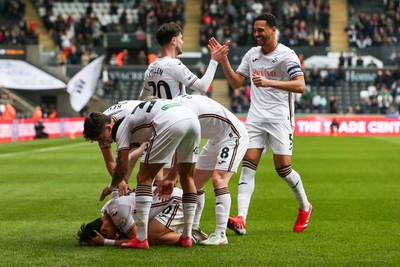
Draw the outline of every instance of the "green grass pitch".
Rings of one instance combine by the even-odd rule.
[[[78,245],[75,236],[80,225],[99,216],[102,204],[98,199],[102,190],[110,181],[97,144],[86,142],[80,137],[73,141],[65,138],[0,144],[0,232],[0,266],[400,266],[400,137],[295,137],[293,167],[299,172],[309,198],[314,207],[308,230],[302,233],[293,233],[292,229],[297,213],[297,205],[289,188],[274,171],[271,153],[264,155],[259,165],[256,180],[256,188],[252,200],[247,223],[248,231],[247,236],[236,236],[232,231],[228,231],[229,246],[207,247],[195,246],[189,249],[177,247],[152,247],[147,251],[127,250],[115,247],[86,247]],[[215,223],[214,213],[215,199],[210,182],[206,191],[206,205],[201,224],[203,230],[209,233],[214,231]],[[239,175],[235,175],[230,184],[232,199],[232,213],[236,214],[237,184]]]

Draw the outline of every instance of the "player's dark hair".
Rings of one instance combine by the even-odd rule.
[[[183,32],[181,26],[174,22],[168,22],[170,23],[165,23],[161,25],[158,29],[156,33],[156,38],[158,42],[161,46],[169,44],[171,40],[173,37],[177,37],[179,34]]]
[[[123,118],[118,120],[117,120],[113,126],[112,131],[112,139],[115,143],[116,141],[116,136],[118,129],[120,125],[124,119]]]
[[[271,27],[275,26],[276,28],[277,24],[276,21],[276,17],[272,14],[268,12],[258,15],[255,19],[255,21],[262,20],[266,21],[267,24]]]
[[[104,132],[106,124],[111,123],[111,117],[102,113],[98,112],[92,112],[85,118],[84,125],[84,129],[83,134],[84,138],[88,141],[96,141],[103,132]]]
[[[102,224],[102,219],[100,218],[98,218],[93,221],[89,223],[85,224],[82,224],[80,228],[77,233],[77,238],[79,242],[80,245],[84,244],[88,241],[95,237],[96,237],[96,233],[94,231],[100,232],[100,231]]]

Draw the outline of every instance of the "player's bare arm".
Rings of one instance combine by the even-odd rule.
[[[96,234],[96,236],[85,242],[90,246],[103,246],[110,245],[106,242],[106,238],[104,238],[98,231],[94,230],[94,231]],[[107,239],[107,240],[112,242],[109,244],[113,244],[115,246],[120,246],[124,243],[128,242],[130,240],[127,238],[125,239]]]
[[[115,168],[116,164],[112,151],[111,147],[109,147],[107,148],[101,149],[102,154],[106,165],[106,167],[110,175],[112,176]]]
[[[111,194],[114,188],[118,186],[119,184],[124,178],[127,172],[128,161],[129,153],[129,149],[125,149],[123,150],[119,150],[118,153],[117,161],[115,169],[113,175],[112,181],[108,187],[104,188],[100,197],[100,201],[103,201],[107,195]]]
[[[229,55],[224,56],[219,63],[220,63],[223,69],[224,74],[227,79],[230,86],[234,89],[236,89],[242,86],[246,79],[247,78],[235,72],[232,68],[229,61],[228,56]],[[222,46],[215,38],[211,38],[208,45],[209,49],[216,49]],[[231,42],[227,41],[224,46],[228,46]]]
[[[139,100],[144,100],[146,97],[151,96],[152,92],[150,89],[151,88],[148,88],[144,86],[143,86],[142,90],[139,96]]]
[[[304,76],[300,75],[293,78],[292,80],[288,81],[283,81],[271,80],[259,75],[253,73],[252,75],[252,79],[255,86],[260,87],[271,87],[294,93],[304,93],[305,89],[305,85]]]

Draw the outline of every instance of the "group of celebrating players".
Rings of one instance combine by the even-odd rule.
[[[233,70],[228,60],[229,41],[222,45],[212,37],[208,45],[212,57],[204,75],[199,79],[176,57],[183,52],[182,28],[174,22],[162,24],[155,35],[162,48],[161,56],[148,66],[139,100],[120,101],[103,112],[92,112],[86,118],[84,124],[84,136],[86,140],[97,141],[112,179],[111,183],[103,189],[100,198],[101,202],[111,193],[111,198],[101,209],[102,217],[82,226],[78,234],[80,243],[91,245],[115,245],[131,248],[147,249],[151,245],[177,245],[190,248],[192,244],[207,245],[222,245],[229,244],[226,233],[227,227],[242,235],[246,234],[246,220],[252,194],[254,190],[254,179],[259,161],[264,150],[272,149],[276,171],[290,187],[299,205],[299,211],[294,227],[294,232],[302,232],[307,228],[312,209],[304,190],[300,175],[290,167],[293,145],[294,93],[302,93],[305,89],[304,76],[297,56],[293,51],[276,40],[276,19],[271,13],[263,13],[256,18],[254,24],[254,36],[258,45],[247,52],[237,70]],[[219,62],[231,87],[238,89],[248,78],[251,82],[251,105],[245,125],[235,115],[220,104],[204,95],[211,83]],[[200,229],[200,222],[205,203],[204,187],[211,177],[216,200],[216,229],[209,236]],[[230,218],[231,197],[228,185],[230,179],[243,161],[238,190],[238,216]],[[133,168],[141,157],[136,189],[132,191],[128,184]],[[114,140],[117,145],[117,156],[114,157],[111,145]],[[206,139],[207,143],[200,149],[200,139]],[[186,88],[193,90],[194,94],[186,95]]]

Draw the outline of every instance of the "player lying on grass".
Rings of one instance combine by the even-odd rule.
[[[113,197],[101,208],[102,217],[95,220],[87,224],[83,224],[78,232],[79,243],[83,245],[98,246],[108,245],[115,246],[122,246],[136,235],[137,231],[135,205],[135,192],[131,192],[125,196],[118,197],[118,192],[114,190]],[[151,245],[179,245],[179,240],[183,227],[182,190],[175,187],[171,196],[168,200],[161,201],[154,197],[149,216],[148,233],[148,240]],[[205,237],[193,234],[193,238],[194,244]]]

